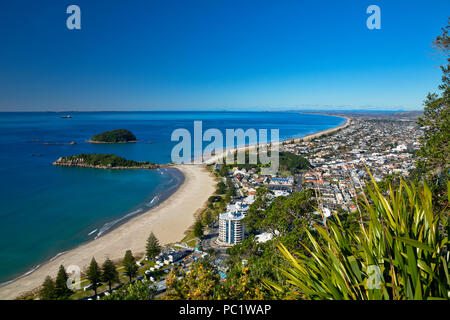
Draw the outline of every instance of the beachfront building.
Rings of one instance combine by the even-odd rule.
[[[243,220],[244,216],[242,212],[235,210],[237,211],[227,211],[226,213],[222,213],[219,217],[219,233],[218,244],[223,245],[233,245],[242,242],[244,239],[244,227]]]

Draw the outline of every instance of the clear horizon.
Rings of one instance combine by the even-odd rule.
[[[436,0],[432,4],[417,0],[376,1],[381,10],[381,30],[370,30],[366,27],[368,1],[347,0],[339,2],[322,0],[317,2],[234,0],[212,2],[207,0],[183,1],[150,1],[118,2],[78,0],[74,2],[52,0],[33,2],[20,0],[0,3],[0,31],[3,49],[0,54],[0,111],[15,112],[40,111],[265,111],[343,111],[354,110],[419,111],[423,109],[422,102],[428,93],[438,91],[443,61],[432,49],[432,41],[447,23],[450,1]],[[75,4],[81,8],[81,30],[67,30],[67,6]]]
[[[224,108],[208,109],[185,109],[189,107],[184,107],[180,109],[173,108],[173,109],[168,108],[162,109],[136,110],[132,109],[126,110],[94,110],[96,109],[88,110],[76,110],[66,109],[44,110],[46,109],[38,110],[0,110],[0,113],[13,113],[17,112],[24,113],[31,113],[35,112],[48,113],[62,113],[67,112],[78,113],[76,112],[83,113],[90,112],[94,113],[107,112],[115,112],[119,113],[124,112],[285,112],[316,113],[343,113],[352,112],[356,113],[360,112],[369,113],[379,113],[402,112],[420,112],[424,109],[413,109],[409,110],[401,109],[376,109],[378,110],[370,109],[256,109],[231,109]]]

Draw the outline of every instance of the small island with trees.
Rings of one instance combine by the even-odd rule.
[[[86,142],[93,143],[129,143],[138,142],[137,138],[136,137],[132,132],[126,129],[115,129],[117,130],[108,131],[98,134],[94,136],[89,140]]]
[[[65,157],[61,157],[52,164],[56,166],[77,167],[92,168],[105,169],[155,169],[160,167],[160,165],[147,162],[139,162],[127,159],[111,154],[81,154],[72,156]]]

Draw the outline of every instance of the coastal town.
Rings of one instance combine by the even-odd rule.
[[[217,163],[208,165],[210,171],[216,175],[219,188],[226,188],[228,196],[223,198],[222,192],[216,191],[216,195],[222,204],[217,215],[212,217],[202,229],[200,236],[191,231],[182,241],[161,247],[160,253],[156,257],[141,256],[135,261],[137,270],[133,282],[141,281],[151,288],[155,298],[163,298],[167,287],[167,277],[176,271],[179,279],[190,272],[193,263],[206,258],[216,269],[222,281],[226,281],[229,267],[230,248],[243,242],[249,234],[245,224],[245,218],[251,205],[256,201],[258,189],[263,188],[269,191],[266,198],[267,206],[278,197],[288,197],[303,190],[311,189],[318,204],[318,208],[326,219],[337,211],[351,213],[356,211],[358,196],[372,175],[374,180],[378,182],[389,176],[407,177],[410,171],[415,168],[414,155],[420,146],[419,139],[424,133],[413,120],[376,119],[352,117],[347,120],[346,125],[307,138],[286,140],[279,146],[281,166],[277,175],[261,175],[260,165],[226,165]],[[122,265],[119,269],[119,282],[110,292],[104,284],[96,295],[92,295],[92,286],[85,277],[82,281],[82,286],[73,296],[78,299],[100,299],[121,288],[127,283],[126,271]],[[257,243],[264,243],[277,237],[277,231],[258,232],[254,238]],[[210,207],[214,207],[214,200],[210,197]],[[228,202],[222,202],[227,197]],[[315,215],[321,214],[316,210]]]
[[[413,120],[408,119],[400,121],[393,119],[369,119],[353,117],[346,126],[335,131],[310,139],[296,139],[284,141],[280,147],[280,154],[291,153],[308,160],[309,166],[299,172],[291,170],[282,170],[276,175],[260,175],[257,167],[245,168],[237,166],[230,166],[225,170],[223,164],[216,164],[211,167],[215,173],[226,172],[225,176],[218,175],[225,184],[228,178],[234,188],[234,195],[223,211],[207,229],[192,252],[203,252],[204,257],[210,254],[214,265],[224,281],[226,282],[227,270],[228,249],[244,240],[248,234],[245,228],[245,218],[250,206],[254,203],[258,188],[266,188],[272,192],[267,196],[268,206],[276,197],[289,197],[292,193],[311,188],[318,201],[320,210],[326,218],[338,210],[350,213],[356,211],[357,198],[372,174],[374,180],[378,182],[391,175],[407,178],[410,171],[415,168],[414,154],[420,147],[419,139],[424,133]],[[276,232],[263,232],[256,235],[255,241],[262,243],[269,241],[277,236]],[[188,272],[190,266],[182,262]]]
[[[247,234],[244,219],[249,208],[255,201],[257,190],[264,187],[271,191],[267,199],[269,205],[276,197],[288,197],[293,193],[306,189],[312,189],[318,201],[320,209],[326,218],[336,211],[351,212],[356,211],[357,197],[370,178],[369,171],[377,183],[389,175],[408,176],[410,170],[414,169],[414,154],[420,146],[419,139],[423,133],[414,121],[406,121],[366,119],[352,118],[344,128],[312,139],[289,140],[282,143],[279,153],[292,153],[308,160],[309,166],[300,172],[293,172],[286,170],[276,175],[258,175],[258,167],[241,168],[232,165],[226,171],[223,164],[215,164],[210,167],[215,173],[226,172],[225,176],[219,176],[219,181],[231,181],[235,194],[225,208],[207,228],[201,238],[195,238],[189,245],[185,242],[165,247],[164,251],[155,259],[157,265],[144,272],[146,276],[154,285],[158,294],[163,294],[166,289],[165,278],[169,270],[180,268],[188,273],[193,262],[208,256],[223,281],[226,281],[228,268],[227,263],[229,256],[228,249],[244,240]],[[264,231],[255,236],[255,241],[262,243],[272,240],[278,234]],[[152,274],[160,269],[167,270],[156,279]]]
[[[256,169],[247,170],[236,167],[232,168],[229,174],[238,194],[227,207],[227,211],[219,216],[220,226],[219,237],[217,243],[224,245],[230,245],[241,242],[245,235],[242,224],[243,219],[249,206],[255,201],[255,196],[257,188],[266,187],[272,191],[269,201],[276,197],[287,196],[292,193],[304,189],[313,189],[321,211],[327,218],[333,212],[340,210],[347,212],[356,212],[357,196],[365,186],[371,174],[376,182],[380,182],[385,177],[389,175],[398,175],[406,178],[411,170],[415,168],[414,161],[414,153],[420,148],[419,139],[423,133],[413,121],[371,120],[353,119],[348,126],[338,131],[311,140],[305,139],[286,141],[280,147],[280,152],[292,153],[305,158],[309,161],[310,167],[297,174],[286,173],[282,175],[266,176],[257,174]],[[272,235],[262,235],[257,239],[265,240],[270,239]],[[233,220],[233,233],[229,231]],[[216,165],[214,169],[219,170],[220,165]]]
[[[302,314],[308,305],[322,316],[337,317],[340,301],[450,301],[449,201],[450,181],[450,1],[382,1],[375,3],[324,1],[122,1],[118,6],[99,0],[62,5],[55,2],[3,1],[3,44],[0,79],[0,300],[11,301],[11,315],[58,313],[59,305],[77,304],[75,311],[86,317],[97,307],[102,316],[116,315],[130,304],[132,312],[161,313],[170,319],[257,318],[275,319]],[[320,301],[334,305],[321,309]],[[406,311],[414,312],[409,302]],[[350,314],[344,305],[343,316]]]
[[[290,152],[306,157],[311,165],[310,169],[303,173],[301,179],[302,187],[314,189],[325,214],[338,209],[342,209],[346,211],[356,211],[355,200],[359,192],[365,185],[366,181],[370,179],[368,169],[377,183],[388,175],[396,175],[407,177],[410,171],[415,168],[414,163],[414,153],[420,148],[419,139],[423,133],[413,121],[352,120],[351,125],[332,135],[321,137],[312,141],[304,141],[293,144],[286,144],[281,147],[282,151]]]
[[[214,213],[203,224],[200,235],[191,229],[181,241],[169,243],[161,247],[158,255],[151,257],[137,253],[136,260],[136,271],[131,283],[142,282],[152,290],[153,298],[164,298],[168,277],[175,272],[179,280],[189,273],[192,267],[197,261],[207,259],[219,275],[222,281],[226,281],[229,270],[230,250],[234,246],[243,242],[250,234],[246,226],[246,218],[249,209],[258,197],[258,190],[268,190],[265,200],[267,208],[278,197],[288,198],[304,190],[311,190],[320,210],[313,212],[318,218],[322,215],[326,219],[336,212],[345,213],[357,212],[358,198],[372,174],[374,181],[379,182],[388,176],[408,177],[410,171],[415,168],[414,154],[420,147],[419,139],[423,134],[422,129],[418,127],[414,119],[370,118],[352,115],[344,125],[306,137],[286,140],[279,144],[280,167],[276,175],[261,175],[261,164],[245,165],[213,163],[206,164],[210,174],[214,174],[218,186],[214,195],[207,200],[209,204],[203,215],[209,210]],[[119,280],[111,290],[104,284],[99,286],[98,291],[94,295],[92,285],[86,276],[82,278],[80,288],[74,292],[72,298],[89,300],[107,298],[110,294],[121,290],[129,281],[124,265],[118,263]],[[255,243],[265,243],[278,237],[278,230],[260,230],[253,234]]]

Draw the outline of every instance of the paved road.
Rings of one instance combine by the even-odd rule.
[[[205,252],[209,249],[213,249],[215,251],[216,255],[227,255],[226,252],[226,248],[221,247],[216,244],[216,242],[215,242],[219,235],[219,229],[217,221],[215,224],[210,230],[209,234],[204,236],[201,242],[202,247]]]

